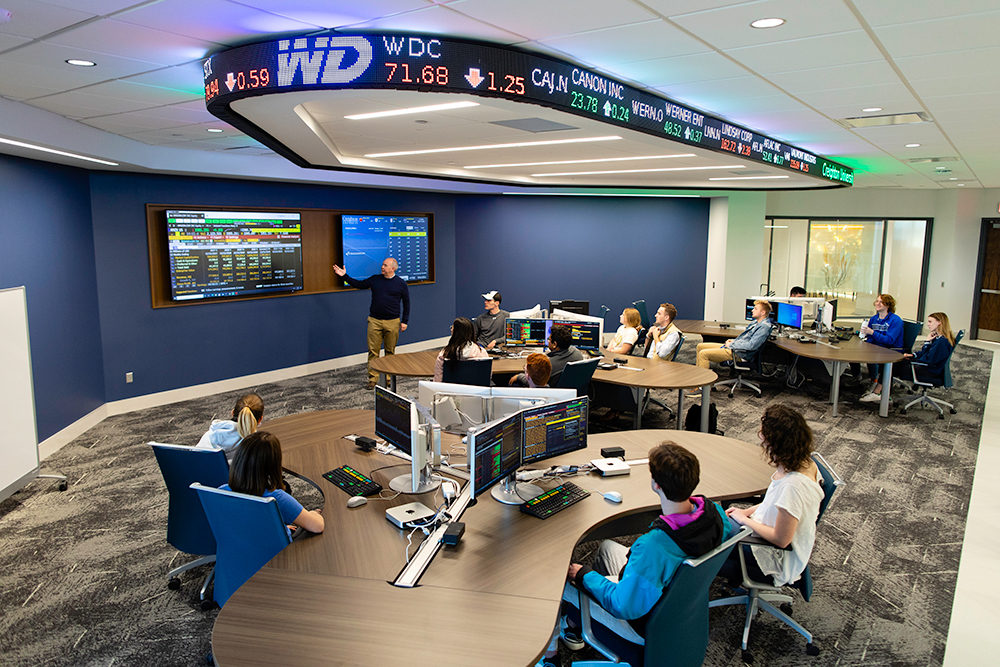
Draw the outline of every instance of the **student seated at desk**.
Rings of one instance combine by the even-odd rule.
[[[727,340],[725,344],[713,343],[700,343],[697,347],[696,365],[706,369],[710,369],[710,361],[723,362],[732,360],[734,351],[740,353],[745,356],[756,351],[766,343],[770,334],[772,326],[768,318],[771,308],[769,302],[764,300],[756,300],[752,312],[752,316],[756,321],[750,325],[734,339]],[[688,395],[700,395],[700,389],[688,391]]]
[[[489,358],[489,353],[475,341],[475,330],[472,322],[468,318],[460,317],[455,319],[451,327],[451,337],[448,343],[436,358],[433,380],[437,382],[442,382],[444,360],[456,360]]]
[[[569,327],[562,325],[554,325],[551,329],[548,341],[549,351],[547,355],[551,365],[551,374],[548,380],[552,385],[557,385],[559,377],[567,364],[574,361],[579,361],[583,359],[583,354],[579,349],[572,345],[572,334]],[[524,372],[511,378],[509,385],[514,386],[528,387],[527,378]]]
[[[579,650],[584,644],[572,626],[579,623],[579,587],[585,588],[597,601],[601,608],[592,607],[592,620],[638,647],[644,643],[646,617],[652,610],[684,559],[698,557],[717,547],[736,532],[720,507],[704,496],[691,496],[699,481],[700,468],[697,456],[671,441],[665,441],[648,452],[652,491],[657,495],[662,513],[651,525],[651,530],[637,539],[630,549],[614,541],[606,540],[600,546],[593,568],[574,563],[569,566],[567,578],[577,586],[565,585],[563,609],[570,626],[562,634],[563,641],[571,650]],[[558,628],[541,664],[559,666],[556,642],[560,634]]]
[[[673,323],[677,315],[677,310],[672,304],[662,303],[656,312],[654,324],[650,328],[646,338],[646,358],[655,358],[666,359],[671,355],[678,344],[682,333]]]
[[[915,361],[927,366],[915,366],[916,377],[919,381],[929,383],[942,380],[944,376],[944,366],[955,344],[955,337],[951,329],[948,316],[942,312],[936,312],[928,315],[927,324],[930,334],[928,338],[916,354],[904,353],[904,360],[895,376],[905,380],[912,378],[912,374],[908,371],[909,361]]]
[[[607,346],[607,351],[616,354],[630,354],[633,347],[638,341],[639,328],[641,324],[641,318],[638,310],[634,308],[625,308],[620,317],[621,326],[617,330],[614,336]]]
[[[281,488],[282,482],[282,453],[280,443],[277,437],[268,432],[258,431],[245,438],[238,449],[230,468],[229,483],[219,488],[249,495],[275,498],[281,516],[286,525],[299,526],[313,533],[322,533],[325,527],[324,519],[319,510],[305,510],[301,504]]]
[[[233,408],[231,420],[213,420],[208,431],[202,436],[196,447],[206,449],[224,449],[228,462],[232,464],[237,449],[242,440],[257,430],[263,420],[264,405],[262,400],[256,393],[249,393],[240,397]]]
[[[865,342],[888,348],[903,349],[903,323],[901,318],[895,314],[896,302],[893,296],[888,294],[880,294],[873,304],[876,310],[876,315],[871,318],[860,328],[860,332],[864,337]],[[880,366],[876,364],[868,364],[869,377],[873,380],[873,387],[859,400],[863,402],[880,402],[882,385],[880,379]]]

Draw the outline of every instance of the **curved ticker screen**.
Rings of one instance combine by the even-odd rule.
[[[244,97],[314,89],[389,89],[460,93],[530,102],[681,143],[728,154],[845,185],[853,183],[853,171],[816,154],[779,141],[572,64],[502,46],[427,35],[330,33],[286,38],[236,48],[214,55],[204,62],[205,97],[209,111],[268,144],[275,144],[269,134],[229,110],[229,104]]]

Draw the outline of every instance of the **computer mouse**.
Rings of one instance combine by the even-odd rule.
[[[623,502],[622,494],[616,491],[611,491],[603,494],[604,498],[609,501],[616,503],[619,503]]]
[[[363,496],[352,496],[347,503],[348,508],[355,508],[360,507],[368,503],[368,499]]]

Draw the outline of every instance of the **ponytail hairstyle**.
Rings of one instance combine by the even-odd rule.
[[[239,398],[233,410],[233,418],[237,425],[237,431],[241,438],[245,438],[257,431],[258,424],[262,421],[264,406],[262,399],[256,393],[250,393],[244,395]]]
[[[230,468],[229,479],[230,488],[234,491],[260,497],[266,492],[281,488],[282,484],[282,453],[280,443],[276,435],[263,431],[258,431],[247,436],[238,447]]]

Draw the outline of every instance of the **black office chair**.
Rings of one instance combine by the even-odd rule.
[[[955,337],[955,345],[945,361],[942,377],[936,378],[919,380],[917,376],[917,367],[924,367],[928,365],[920,362],[910,361],[913,386],[920,387],[919,396],[911,402],[900,408],[899,413],[905,415],[910,407],[917,403],[935,408],[938,412],[938,419],[944,419],[944,414],[942,406],[947,406],[952,414],[958,413],[951,403],[927,395],[927,389],[939,387],[949,389],[953,384],[950,368],[950,360],[960,341],[964,338],[965,330],[960,330]]]
[[[632,306],[639,312],[643,329],[648,330],[651,324],[646,307],[646,303],[644,299],[640,299],[632,302]]]
[[[648,331],[646,327],[641,326],[637,328],[637,341],[633,344],[628,356],[644,356],[645,348],[644,344]]]
[[[448,383],[482,386],[491,386],[492,366],[492,359],[464,359],[462,360],[445,360],[443,366],[442,381]]]
[[[672,409],[662,401],[652,396],[652,390],[646,393],[646,404],[644,410],[650,404],[657,405],[668,412],[668,419],[673,417],[674,413]],[[686,339],[685,335],[681,334],[677,343],[668,361],[676,361],[678,354]]]
[[[593,375],[601,358],[595,358],[567,363],[554,386],[554,388],[571,388],[576,390],[578,396],[582,396],[587,395],[589,386]]]
[[[903,343],[902,347],[897,349],[905,354],[911,352],[917,338],[922,330],[923,326],[923,322],[910,321],[903,319]],[[909,380],[893,376],[893,383],[894,387],[898,385],[909,391],[910,394],[914,391],[906,384]]]
[[[687,558],[677,570],[647,619],[645,645],[632,644],[601,625],[592,623],[589,594],[580,591],[580,624],[584,641],[606,657],[609,661],[573,661],[572,667],[595,667],[616,664],[627,664],[633,667],[669,665],[673,667],[699,667],[704,661],[709,639],[709,587],[731,551],[738,542],[753,532],[744,526],[736,535],[708,553],[696,559]]]
[[[801,625],[792,619],[791,614],[792,597],[781,593],[781,588],[769,583],[756,582],[749,578],[746,567],[744,550],[750,547],[744,545],[739,552],[743,580],[740,594],[730,597],[713,600],[709,603],[710,607],[741,605],[746,607],[745,625],[742,637],[742,660],[748,664],[753,663],[753,655],[748,649],[748,638],[751,625],[759,610],[767,612],[802,635],[807,641],[807,655],[817,656],[821,650],[813,643],[813,636]],[[811,454],[822,478],[824,496],[821,501],[817,518],[817,525],[824,514],[836,490],[845,483],[817,451]],[[808,564],[799,579],[791,585],[799,589],[804,600],[808,602],[812,594],[813,584]],[[770,544],[759,538],[755,538],[756,544],[776,549],[780,548]]]
[[[747,387],[756,392],[757,396],[761,396],[761,387],[745,378],[754,373],[763,375],[761,361],[763,344],[755,350],[743,352],[733,350],[732,361],[732,367],[737,377],[716,383],[716,387],[731,385],[729,395],[731,399],[736,389],[740,387]]]

